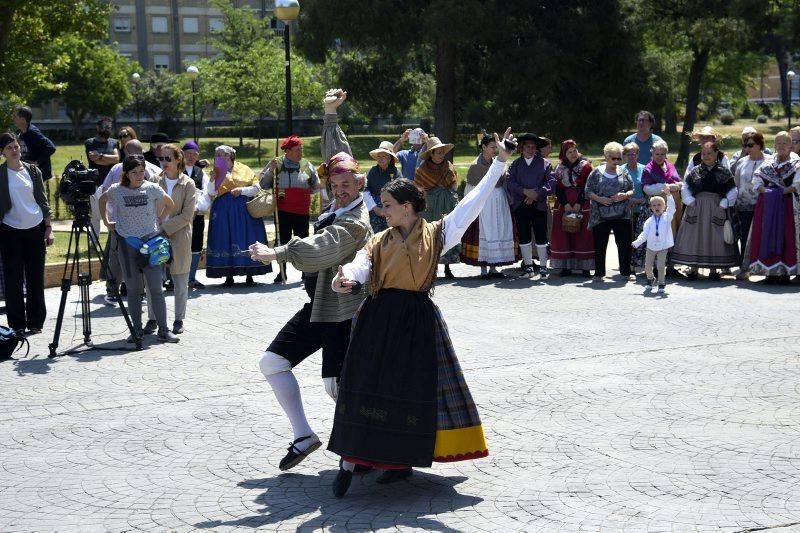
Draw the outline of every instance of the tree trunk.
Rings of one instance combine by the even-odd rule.
[[[71,118],[73,132],[73,136],[76,141],[80,140],[80,127],[82,122],[86,115],[86,112],[83,110],[74,110],[70,109],[68,112],[68,116]]]
[[[690,143],[690,139],[689,135],[694,128],[697,116],[700,88],[703,76],[709,60],[709,49],[699,51],[693,50],[691,66],[687,86],[686,109],[686,113],[683,125],[679,155],[675,165],[679,170],[682,173],[687,165]]]
[[[786,75],[788,71],[787,53],[786,52],[783,43],[780,39],[776,39],[775,51],[775,55],[777,62],[779,74],[780,90],[781,100],[784,110],[784,116],[789,117],[790,109],[789,99],[790,99],[788,83]]]
[[[436,93],[434,108],[434,133],[444,143],[454,142],[455,136],[455,93],[456,89],[455,72],[455,65],[456,47],[454,43],[440,40],[437,45],[435,65]]]
[[[664,120],[665,124],[664,133],[668,135],[677,133],[677,108],[673,94],[669,93],[666,98],[664,110]]]

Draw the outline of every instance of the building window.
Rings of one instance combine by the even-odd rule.
[[[157,70],[164,69],[162,70],[167,70],[170,68],[169,61],[169,55],[165,54],[155,54],[153,60],[154,58],[154,68]]]
[[[220,18],[209,18],[209,31],[213,33],[220,32],[224,29],[224,19]]]
[[[183,17],[183,32],[188,34],[199,33],[199,19],[196,17]]]
[[[151,20],[152,22],[152,33],[168,33],[168,21],[167,17],[157,16],[153,16]]]
[[[126,17],[115,17],[114,20],[114,31],[118,33],[127,33],[131,32],[131,27],[130,18]]]

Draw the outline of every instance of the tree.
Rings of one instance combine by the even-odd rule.
[[[138,107],[154,121],[158,121],[158,129],[170,136],[178,136],[180,132],[180,125],[177,120],[181,113],[182,94],[178,89],[178,75],[164,69],[145,72],[136,86]]]
[[[357,0],[342,0],[335,2],[323,0],[305,0],[300,15],[302,27],[314,29],[301,33],[298,40],[300,47],[311,60],[323,62],[329,49],[338,41],[345,50],[364,49],[373,51],[380,57],[392,58],[411,50],[416,53],[427,52],[436,80],[434,106],[435,133],[445,142],[451,142],[455,137],[457,84],[456,67],[463,59],[462,51],[469,46],[464,36],[479,35],[497,21],[495,2],[475,0],[408,0],[401,2],[390,0],[373,0],[367,8]],[[397,76],[414,71],[401,66]],[[376,23],[375,13],[380,13],[380,21],[385,23]],[[386,101],[395,97],[389,92]]]
[[[0,122],[7,122],[10,117],[10,108],[14,103],[26,102],[39,90],[56,89],[52,71],[56,66],[50,59],[58,49],[60,37],[74,35],[91,42],[107,36],[109,15],[113,9],[112,3],[105,0],[39,0],[27,2],[16,0],[0,0],[0,87],[0,115],[6,119]]]
[[[656,45],[674,49],[676,44],[685,47],[691,59],[685,85],[685,115],[679,153],[676,166],[683,169],[688,161],[690,139],[687,134],[692,131],[696,123],[704,78],[712,57],[719,57],[727,53],[746,52],[753,43],[749,23],[753,20],[743,9],[742,3],[738,0],[663,0],[659,2],[639,2],[628,0],[625,7],[639,24],[653,26],[649,36]],[[652,21],[658,21],[658,25],[653,25]]]
[[[284,50],[269,25],[269,21],[256,18],[250,10],[236,9],[226,0],[214,0],[213,4],[221,10],[224,18],[224,29],[212,37],[211,43],[219,52],[218,56],[200,61],[199,66],[203,82],[204,99],[216,102],[219,109],[227,111],[243,125],[263,116],[279,116],[285,106],[284,85]],[[318,108],[323,91],[312,68],[299,56],[292,54],[292,65],[293,103],[295,108]]]
[[[133,67],[129,60],[119,55],[113,47],[96,42],[86,41],[76,35],[69,35],[58,39],[55,49],[57,53],[52,59],[50,66],[52,79],[55,84],[53,89],[39,92],[39,97],[44,98],[60,97],[65,104],[71,121],[75,138],[79,138],[81,122],[90,114],[113,116],[132,99],[127,78]]]

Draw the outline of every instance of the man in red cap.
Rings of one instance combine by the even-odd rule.
[[[313,165],[303,157],[303,141],[298,135],[291,135],[283,141],[280,147],[284,152],[284,156],[273,159],[261,174],[260,184],[263,189],[271,190],[275,185],[275,176],[277,176],[277,213],[279,229],[279,239],[274,245],[286,244],[293,235],[302,238],[309,237],[311,194],[320,188],[320,181]],[[280,264],[280,270],[274,281],[276,284],[284,280],[285,264]]]

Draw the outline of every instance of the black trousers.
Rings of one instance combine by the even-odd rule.
[[[514,212],[515,219],[520,244],[530,244],[534,238],[537,245],[544,245],[548,243],[547,226],[547,212],[538,210],[535,204],[528,205],[523,202]]]
[[[618,256],[620,268],[620,274],[624,276],[628,276],[632,273],[630,264],[632,251],[631,247],[632,237],[632,231],[630,218],[619,219],[604,221],[592,228],[595,248],[595,276],[605,276],[606,272],[605,264],[606,260],[606,254],[610,232],[614,231],[615,242],[618,249]]]
[[[285,244],[290,240],[293,235],[302,238],[308,237],[309,233],[309,226],[310,216],[284,212],[278,212],[280,229],[279,233],[280,239],[280,244]]]
[[[744,255],[754,215],[754,210],[747,211],[741,210],[743,211],[738,211],[739,223],[740,256],[740,264],[744,264]]]
[[[45,227],[43,222],[33,228],[22,230],[16,229],[4,224],[0,224],[0,252],[2,258],[5,281],[6,312],[8,320],[8,326],[13,329],[22,329],[29,328],[42,329],[46,316],[46,307],[44,293],[45,237]],[[23,282],[26,286],[23,294]]]

